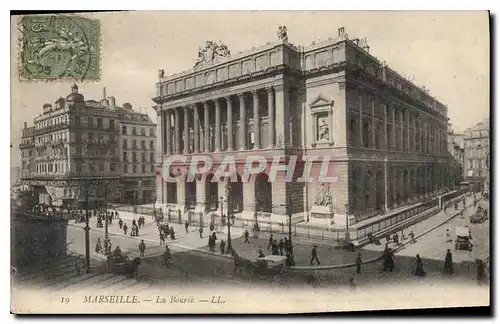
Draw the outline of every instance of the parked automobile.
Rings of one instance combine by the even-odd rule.
[[[482,211],[477,211],[474,215],[470,216],[469,219],[470,223],[482,223],[488,219],[487,215],[486,210],[480,210]]]
[[[456,231],[455,250],[467,250],[472,251],[473,244],[471,243],[472,238],[470,230],[468,227],[457,226]]]

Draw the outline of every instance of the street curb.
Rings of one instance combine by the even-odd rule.
[[[175,247],[180,249],[183,250],[192,251],[201,253],[220,257],[229,259],[233,259],[232,256],[224,255],[200,249],[188,247],[188,246],[177,244],[179,243],[168,243],[167,245],[171,247]],[[138,240],[138,241],[143,240],[146,242],[153,243],[159,245],[159,241],[156,241],[152,239],[144,238],[133,236],[123,235],[125,234],[112,233],[108,232],[108,235],[117,236]],[[68,223],[68,226],[71,226],[77,228],[84,228],[77,225],[72,224]],[[105,232],[104,230],[99,228],[94,228],[96,229],[91,229],[93,230],[104,233]]]

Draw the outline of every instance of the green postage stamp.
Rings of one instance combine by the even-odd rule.
[[[34,81],[59,80],[69,79],[83,81],[98,81],[100,77],[100,21],[71,15],[29,15],[21,17],[20,22],[21,33],[20,40],[19,73],[20,79],[27,81]]]

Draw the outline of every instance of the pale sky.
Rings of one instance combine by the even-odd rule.
[[[371,54],[383,61],[399,73],[408,77],[414,76],[416,84],[426,86],[432,95],[448,106],[448,115],[456,132],[460,132],[482,120],[489,117],[489,25],[487,12],[435,12],[425,11],[415,12],[319,11],[313,12],[299,11],[177,12],[146,12],[100,13],[92,16],[101,20],[102,38],[101,82],[78,83],[80,92],[88,99],[101,99],[104,86],[108,96],[114,96],[118,105],[129,101],[135,109],[147,107],[151,117],[156,120],[154,112],[151,108],[159,69],[164,69],[168,76],[191,68],[196,60],[199,47],[208,40],[221,41],[235,54],[276,40],[277,26],[287,25],[289,41],[295,45],[308,46],[311,42],[336,37],[338,28],[343,26],[350,38],[367,37]],[[19,140],[24,120],[31,126],[34,117],[41,113],[43,103],[53,103],[59,97],[69,95],[71,83],[65,82],[25,83],[17,79],[17,30],[12,28],[11,142],[14,147],[11,151],[11,161],[14,166],[20,164]]]

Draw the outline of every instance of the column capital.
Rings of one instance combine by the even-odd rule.
[[[230,95],[226,95],[225,97],[224,95],[224,99],[225,99],[227,103],[231,103]]]
[[[236,94],[240,100],[243,100],[244,98],[244,92],[240,92],[242,93],[238,93]]]
[[[258,89],[252,89],[251,92],[253,95],[254,96],[256,96],[258,92]]]
[[[213,100],[216,107],[220,107],[220,103],[218,99],[215,99]]]
[[[272,86],[267,86],[265,89],[269,92],[267,93],[272,93],[274,89],[274,87]]]
[[[203,105],[205,108],[209,107],[209,101],[211,100],[204,100],[206,101],[202,101]]]

